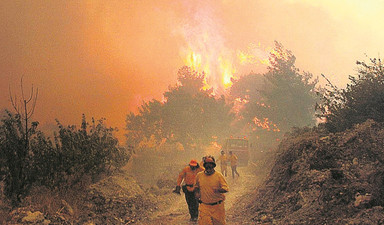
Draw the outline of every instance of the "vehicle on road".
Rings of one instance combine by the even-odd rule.
[[[247,138],[234,138],[233,137],[226,139],[222,149],[227,155],[231,150],[238,158],[238,166],[247,166],[250,157],[249,146],[249,142]]]

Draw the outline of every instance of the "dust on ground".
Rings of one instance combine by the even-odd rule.
[[[234,179],[230,176],[226,177],[230,190],[226,195],[225,206],[226,210],[227,224],[230,225],[251,224],[247,218],[239,217],[237,210],[232,210],[235,208],[244,207],[246,203],[238,202],[240,197],[253,192],[257,188],[257,184],[260,178],[254,174],[250,167],[239,167],[238,170],[241,176]],[[163,205],[159,206],[157,211],[154,213],[147,219],[137,223],[141,225],[149,225],[153,224],[162,225],[176,224],[185,225],[197,224],[198,223],[189,221],[190,216],[189,215],[187,206],[184,195],[172,194],[170,189],[169,199],[163,203]]]

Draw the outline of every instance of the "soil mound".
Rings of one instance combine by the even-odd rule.
[[[322,131],[318,128],[298,134],[292,135],[282,142],[279,148],[275,163],[264,184],[257,189],[251,200],[246,200],[247,215],[251,218],[253,223],[294,224],[384,224],[384,218],[384,125],[369,120],[364,123],[344,132],[332,134]]]
[[[90,225],[101,224],[132,224],[147,217],[150,213],[156,209],[157,201],[153,195],[139,185],[133,177],[122,171],[106,177],[95,183],[90,185],[84,185],[82,190],[81,187],[74,187],[66,191],[52,191],[43,187],[36,187],[18,208],[4,208],[2,211],[5,218],[2,222],[4,224],[82,224]]]

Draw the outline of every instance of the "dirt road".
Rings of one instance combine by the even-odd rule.
[[[255,182],[258,180],[256,176],[249,173],[245,167],[237,168],[241,176],[234,179],[231,177],[226,177],[228,184],[229,184],[230,192],[226,193],[226,197],[225,206],[227,214],[227,224],[229,225],[252,224],[247,222],[247,218],[242,218],[237,215],[231,214],[232,207],[239,207],[239,203],[235,202],[242,196],[250,192],[255,186]],[[186,202],[185,201],[184,195],[176,197],[172,199],[171,203],[162,207],[156,212],[148,220],[138,223],[141,225],[188,225],[197,224],[197,222],[189,222],[189,215]]]

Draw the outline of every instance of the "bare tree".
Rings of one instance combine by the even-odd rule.
[[[13,107],[24,123],[24,129],[23,133],[25,140],[25,146],[26,150],[29,149],[29,141],[30,129],[28,126],[29,120],[32,116],[34,112],[37,100],[38,94],[38,88],[34,89],[33,85],[32,83],[31,92],[28,98],[27,99],[24,93],[23,81],[23,77],[21,77],[20,85],[21,93],[21,97],[19,100],[16,95],[12,96],[11,88],[9,85],[9,93],[11,102]]]

